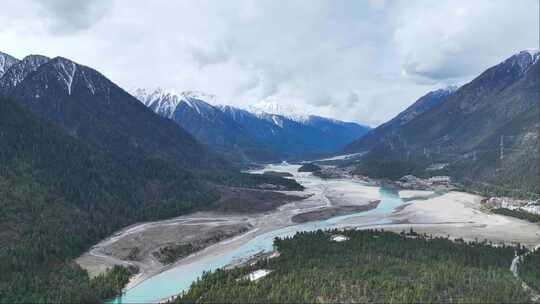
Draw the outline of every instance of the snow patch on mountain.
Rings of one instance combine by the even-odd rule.
[[[516,65],[519,66],[521,73],[525,73],[528,69],[539,61],[540,57],[540,53],[538,49],[527,49],[520,52],[512,56],[504,61],[504,63],[514,66]]]
[[[216,108],[220,110],[222,112],[226,114],[234,120],[237,121],[244,118],[248,116],[252,116],[253,115],[251,112],[238,108],[228,105],[216,105]]]
[[[158,88],[153,91],[149,92],[144,89],[139,89],[135,90],[133,95],[145,105],[164,117],[171,118],[173,117],[174,113],[179,105],[184,104],[191,108],[201,115],[205,115],[210,111],[220,110],[209,103],[215,103],[215,96],[196,91],[185,91],[181,93],[177,93],[172,90],[165,90],[161,88]]]
[[[173,92],[165,92],[162,88],[158,88],[152,92],[148,92],[144,89],[137,89],[134,94],[135,97],[148,107],[152,109],[157,113],[163,116],[171,119],[176,108],[181,101],[180,96]]]
[[[317,128],[330,128],[339,126],[344,127],[350,127],[351,123],[347,123],[340,121],[307,114],[300,111],[292,106],[285,106],[273,100],[266,100],[260,101],[254,104],[247,109],[243,109],[228,105],[217,105],[215,96],[196,91],[185,91],[181,93],[177,93],[173,91],[167,91],[160,88],[152,91],[148,91],[144,89],[137,89],[133,91],[133,95],[145,105],[160,115],[174,120],[175,114],[183,111],[183,106],[186,106],[194,110],[198,115],[209,119],[213,119],[217,116],[224,114],[237,123],[247,120],[256,120],[268,122],[280,129],[286,128],[290,125],[297,125],[294,127],[307,126]]]
[[[284,105],[276,101],[268,100],[261,100],[248,107],[248,111],[249,111],[261,118],[265,118],[265,114],[273,114],[282,116],[294,121],[301,123],[305,123],[309,121],[311,115],[308,114],[293,106],[289,105]]]
[[[4,53],[0,52],[0,78],[8,71],[10,67],[17,63],[19,60],[12,56]]]
[[[67,91],[69,96],[70,95],[71,95],[74,76],[76,72],[77,68],[77,65],[73,62],[66,60],[58,60],[55,65],[57,69],[59,75],[66,86]]]
[[[195,110],[201,115],[204,115],[210,111],[218,110],[209,103],[215,103],[215,96],[206,94],[196,91],[186,91],[181,93],[182,100],[189,106]]]
[[[44,56],[38,55],[29,55],[12,65],[4,74],[0,81],[0,87],[7,92],[8,91],[16,86],[25,79],[27,75],[35,71],[42,65],[50,60],[49,58]]]
[[[535,64],[540,58],[540,50],[538,48],[535,48],[531,49],[527,49],[521,52],[525,52],[529,54],[529,55],[532,59],[532,64]]]
[[[275,124],[281,128],[283,128],[284,124],[283,126],[283,121],[279,116],[275,115],[271,115],[271,118],[274,123]]]
[[[84,79],[85,83],[87,87],[93,96],[94,95],[96,94],[96,88],[92,82],[89,78],[89,75],[87,75],[87,71],[83,70],[82,69],[81,74]]]

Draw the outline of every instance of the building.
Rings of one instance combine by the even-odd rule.
[[[341,235],[333,235],[331,238],[332,241],[338,242],[342,242],[348,240],[349,240],[349,238],[345,236]]]
[[[434,176],[430,178],[429,177],[429,181],[434,184],[448,184],[452,181],[451,180],[450,176]]]

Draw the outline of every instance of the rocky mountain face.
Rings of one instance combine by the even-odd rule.
[[[2,77],[7,70],[14,64],[18,62],[18,59],[15,58],[7,54],[0,52],[0,77]]]
[[[210,104],[205,100],[213,100],[212,96],[206,95],[199,92],[183,92],[179,94],[158,89],[150,93],[146,93],[146,91],[139,89],[134,94],[141,102],[158,114],[174,121],[185,129],[201,142],[209,146],[227,159],[235,163],[244,163],[252,161],[265,161],[273,159],[277,157],[269,148],[262,143],[257,142],[244,127],[233,120],[219,108]]]
[[[229,108],[227,112],[238,122],[253,132],[254,137],[273,146],[284,158],[301,159],[315,157],[337,151],[356,138],[366,133],[370,128],[356,124],[338,121],[316,116],[305,116],[300,118],[262,112],[253,113]]]
[[[123,160],[139,159],[143,155],[171,160],[184,168],[221,167],[225,166],[224,162],[205,147],[197,142],[195,138],[178,125],[157,115],[143,105],[139,101],[95,70],[62,57],[50,59],[42,56],[32,55],[12,65],[0,80],[0,95],[12,97],[38,116],[59,126],[71,135],[86,143],[97,147]]]
[[[354,139],[366,132],[369,128],[353,123],[348,123],[315,116],[288,116],[264,112],[259,109],[250,111],[228,106],[213,105],[213,97],[197,92],[184,92],[179,94],[158,89],[148,94],[145,90],[139,89],[133,94],[144,104],[160,115],[171,119],[179,124],[202,142],[214,148],[228,159],[237,162],[252,162],[276,161],[282,159],[303,158],[337,151]]]
[[[8,70],[6,70],[3,76],[0,76],[0,94],[6,95],[21,82],[25,79],[27,75],[35,71],[43,64],[50,60],[49,58],[44,56],[38,55],[30,55],[13,64]]]
[[[426,95],[411,107],[389,122],[377,128],[347,147],[347,151],[369,151],[364,161],[408,162],[423,167],[436,163],[445,164],[442,169],[434,174],[450,174],[456,176],[464,183],[474,184],[476,188],[516,195],[516,188],[522,193],[538,194],[539,172],[538,164],[539,160],[538,144],[540,89],[540,64],[538,52],[523,51],[490,68],[473,80],[458,89],[443,96],[439,101],[431,102],[427,109],[414,114],[412,119],[402,119],[410,116],[410,109],[416,107],[432,93]],[[405,166],[409,172],[415,166]]]

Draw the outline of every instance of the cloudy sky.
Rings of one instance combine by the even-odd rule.
[[[334,118],[376,125],[392,117],[428,91],[451,84],[463,84],[488,67],[523,49],[537,48],[539,44],[539,0],[420,0],[416,1],[406,0],[253,0],[182,0],[85,0],[2,0],[0,15],[0,50],[19,58],[29,54],[66,57],[97,69],[125,89],[161,87],[178,91],[199,90],[216,96],[217,102],[244,107],[261,100],[268,100]]]

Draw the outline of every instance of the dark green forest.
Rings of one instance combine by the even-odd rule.
[[[220,197],[219,187],[215,186],[218,181],[228,184],[257,187],[258,183],[281,182],[287,187],[300,188],[294,181],[259,177],[252,181],[249,175],[225,171],[217,181],[204,179],[205,174],[183,170],[165,159],[145,155],[120,162],[102,151],[81,142],[53,126],[42,121],[13,101],[0,98],[0,274],[0,302],[6,303],[65,302],[97,302],[104,293],[94,290],[86,272],[71,261],[101,239],[120,228],[136,222],[169,218],[197,210],[208,208]],[[98,290],[107,290],[101,283]]]
[[[100,299],[108,299],[121,294],[122,290],[126,285],[129,281],[130,277],[138,272],[137,268],[133,266],[125,267],[116,265],[109,269],[105,272],[95,277],[90,280],[90,286],[92,290],[96,293]]]
[[[432,98],[429,93],[395,118],[371,131],[365,136],[348,146],[347,152],[367,152],[358,163],[349,164],[358,168],[356,173],[374,177],[396,179],[408,174],[419,176],[442,175],[449,175],[467,191],[474,191],[490,196],[507,196],[526,199],[540,199],[540,163],[539,159],[540,143],[538,134],[540,130],[540,95],[540,65],[537,60],[529,61],[530,66],[524,71],[519,68],[518,60],[531,60],[530,54],[519,53],[490,68],[451,94],[431,100],[432,104],[426,108],[426,102]],[[431,171],[425,169],[434,164],[447,164],[443,170]],[[405,118],[411,113],[418,113],[411,119]]]
[[[308,164],[303,164],[303,165],[299,167],[298,172],[316,172],[322,170],[320,169],[322,168],[317,165],[312,163],[306,163]]]
[[[451,241],[443,238],[434,238],[412,232],[399,234],[374,230],[320,231],[299,233],[292,238],[276,239],[274,245],[280,253],[279,257],[230,270],[219,270],[206,274],[192,285],[191,289],[175,301],[175,303],[225,303],[301,303],[349,303],[353,302],[376,303],[524,303],[529,301],[529,297],[509,270],[512,259],[517,247],[494,247],[484,242]],[[256,282],[251,282],[244,277],[255,269],[267,269],[273,272]],[[343,242],[331,242],[331,235],[341,233],[351,239]]]
[[[524,260],[519,264],[519,274],[522,279],[532,288],[539,292],[540,292],[540,249],[538,249],[525,256]]]
[[[528,160],[518,163],[509,164],[501,162],[497,151],[493,150],[487,152],[477,153],[476,160],[471,156],[458,161],[444,158],[439,159],[419,157],[410,159],[396,160],[389,159],[383,160],[367,157],[362,162],[354,164],[355,168],[352,173],[382,179],[397,180],[406,175],[412,175],[423,178],[427,178],[438,175],[447,175],[452,177],[454,182],[464,191],[481,193],[486,196],[506,196],[523,199],[540,199],[540,182],[538,174],[538,160]],[[445,169],[434,171],[427,171],[427,167],[434,163],[448,163],[453,163]],[[485,170],[485,168],[495,168],[496,172]],[[344,163],[340,166],[350,165],[350,163]],[[528,174],[523,174],[526,170]]]
[[[499,208],[491,210],[493,213],[508,216],[510,216],[521,219],[526,220],[533,223],[539,223],[540,225],[540,215],[538,215],[524,211],[507,209],[508,208]]]

